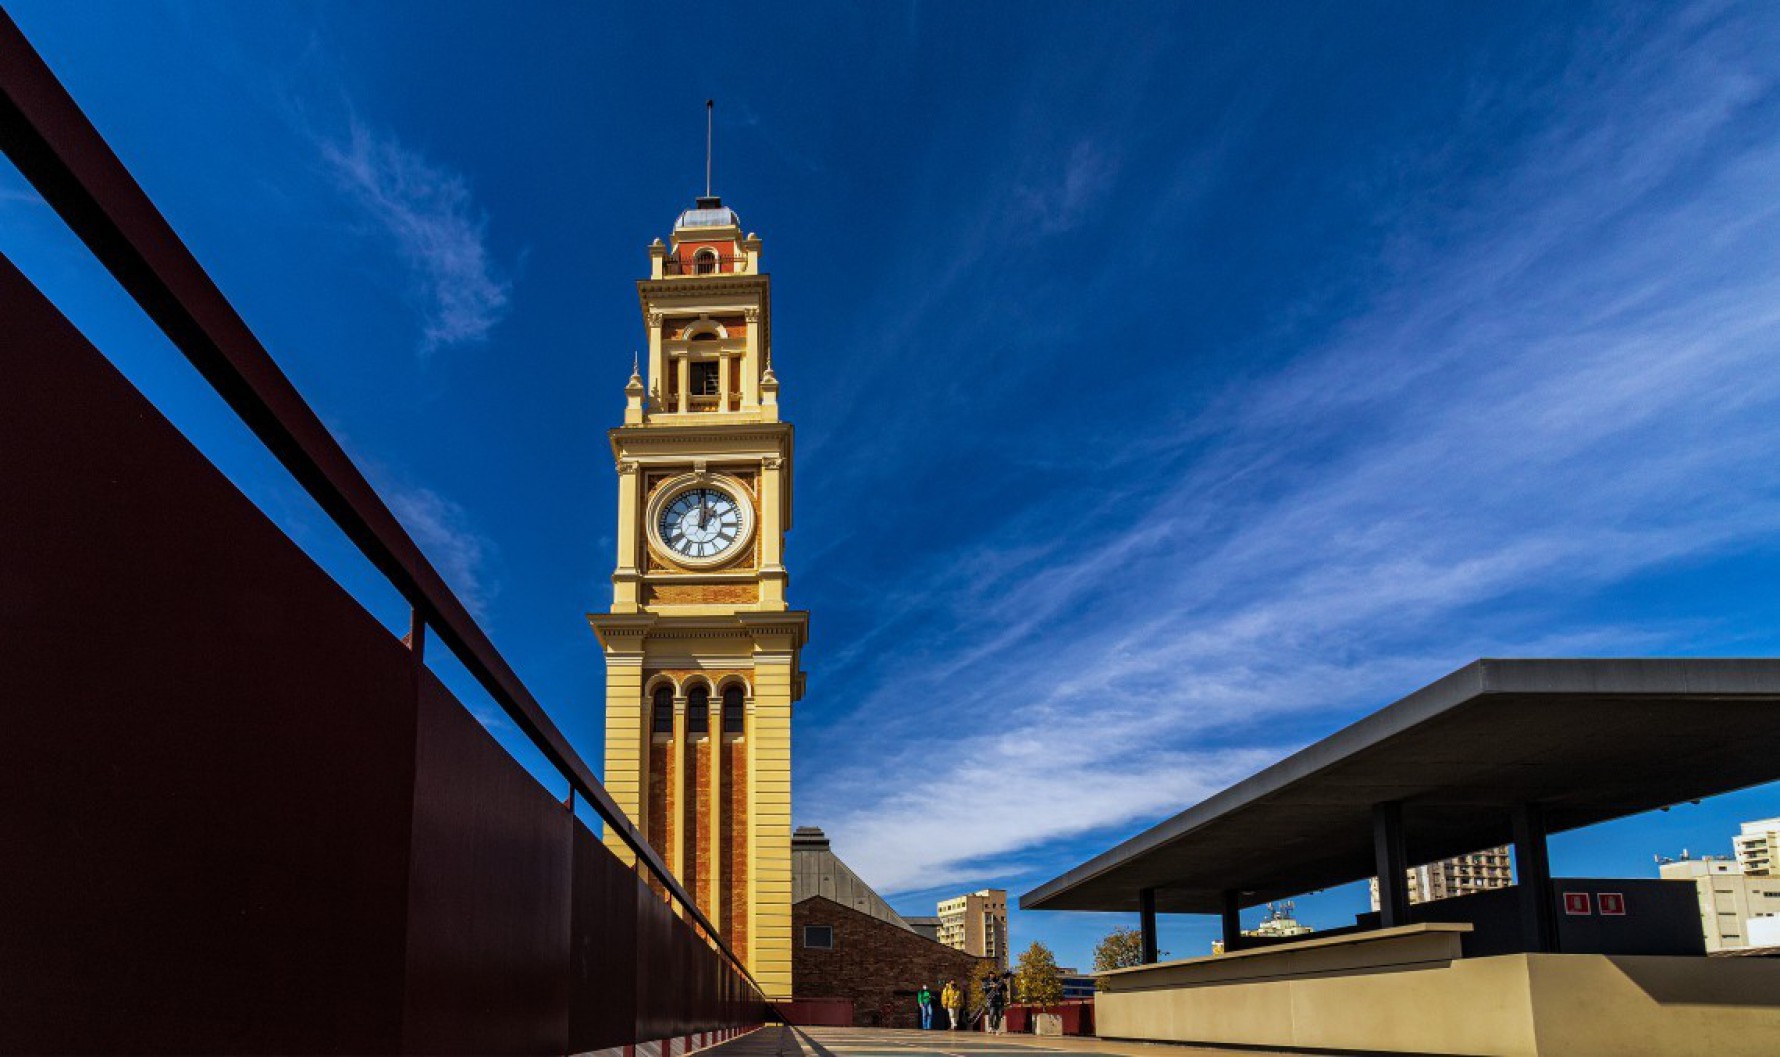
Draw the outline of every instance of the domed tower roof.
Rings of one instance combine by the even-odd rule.
[[[732,209],[724,206],[719,196],[707,196],[696,199],[695,207],[681,213],[675,223],[675,231],[696,228],[716,228],[727,227],[740,228],[739,215]]]

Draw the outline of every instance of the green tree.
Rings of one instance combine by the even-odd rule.
[[[1100,941],[1094,953],[1094,966],[1096,973],[1142,965],[1142,936],[1139,930],[1128,928],[1116,928]]]
[[[1019,1001],[1036,1005],[1047,1011],[1063,999],[1062,975],[1052,952],[1040,942],[1034,941],[1020,957],[1015,969],[1015,983]]]

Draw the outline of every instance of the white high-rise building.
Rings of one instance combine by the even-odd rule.
[[[1780,849],[1780,818],[1763,819],[1741,824],[1741,833],[1733,838],[1736,858],[1744,875],[1755,877],[1780,876],[1777,866]]]

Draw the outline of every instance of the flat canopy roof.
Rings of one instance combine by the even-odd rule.
[[[1219,913],[1224,891],[1237,891],[1244,906],[1370,878],[1375,872],[1372,807],[1382,802],[1401,801],[1409,863],[1422,863],[1512,842],[1509,809],[1516,804],[1540,804],[1553,833],[1780,779],[1780,659],[1489,660],[1479,660],[1337,732],[1020,897],[1022,910],[1137,911],[1140,889],[1154,888],[1159,912]]]

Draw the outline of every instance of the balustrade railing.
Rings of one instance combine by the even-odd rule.
[[[681,276],[692,275],[746,274],[748,259],[744,256],[723,255],[685,258],[670,256],[663,259],[664,274]]]

